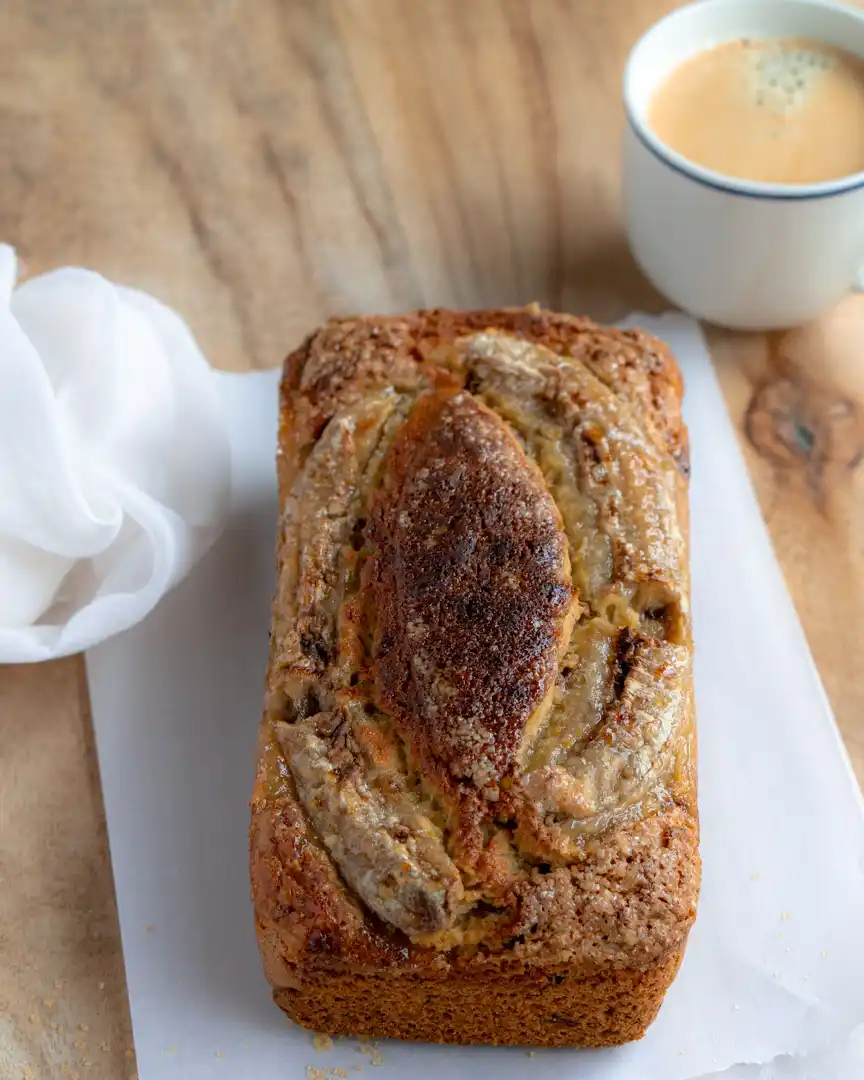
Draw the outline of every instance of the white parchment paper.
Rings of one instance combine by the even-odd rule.
[[[864,1018],[864,821],[861,797],[777,566],[699,329],[682,315],[638,321],[670,342],[685,373],[692,448],[692,556],[704,883],[699,915],[681,972],[655,1024],[641,1043],[611,1051],[540,1051],[528,1062],[525,1050],[382,1044],[379,1075],[422,1080],[491,1076],[590,1080],[683,1080],[726,1073],[726,1080],[845,1080],[864,1076],[864,1037],[852,1034]],[[248,894],[247,855],[248,810],[267,647],[275,514],[274,474],[277,373],[216,377],[231,425],[234,478],[233,513],[224,536],[193,574],[142,624],[88,653],[87,663],[123,939],[140,1080],[303,1080],[307,1068],[371,1068],[370,1054],[349,1039],[322,1053],[273,1007],[259,964]]]

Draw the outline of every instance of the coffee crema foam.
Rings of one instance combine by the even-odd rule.
[[[738,39],[718,45],[685,61],[662,83],[649,104],[648,125],[663,142],[693,162],[732,177],[763,182],[806,184],[837,179],[864,170],[864,61],[840,49],[809,39]]]

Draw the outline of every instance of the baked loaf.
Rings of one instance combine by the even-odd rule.
[[[687,440],[680,413],[681,375],[664,345],[640,331],[618,331],[533,308],[475,312],[423,311],[405,316],[332,320],[286,360],[282,385],[278,461],[280,511],[268,691],[252,805],[251,878],[259,944],[275,1000],[296,1022],[322,1032],[442,1042],[609,1046],[640,1037],[651,1022],[678,967],[695,910],[699,881],[686,511]]]

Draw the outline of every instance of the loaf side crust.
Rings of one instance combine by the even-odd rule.
[[[335,1036],[365,1036],[437,1043],[600,1048],[611,1047],[640,1038],[658,1014],[664,996],[680,965],[681,953],[677,953],[647,972],[618,969],[586,976],[572,973],[565,965],[538,978],[535,972],[518,975],[452,979],[433,983],[421,976],[394,977],[345,973],[313,976],[298,990],[288,988],[274,993],[275,1002],[302,1027]]]

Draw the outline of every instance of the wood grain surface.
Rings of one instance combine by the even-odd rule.
[[[30,274],[71,262],[151,291],[184,313],[214,365],[235,369],[276,365],[302,334],[332,312],[388,312],[428,304],[467,307],[529,302],[612,319],[634,308],[660,310],[664,304],[634,268],[622,234],[619,211],[620,77],[626,53],[639,34],[674,4],[661,0],[232,0],[9,0],[0,13],[0,237],[17,245]],[[0,669],[0,1077],[126,1079],[135,1068],[105,831],[82,663],[73,659],[37,667]],[[859,775],[864,776],[864,682],[859,644],[864,638],[862,500],[864,301],[852,298],[818,325],[779,338],[712,332],[713,353],[774,544]]]

